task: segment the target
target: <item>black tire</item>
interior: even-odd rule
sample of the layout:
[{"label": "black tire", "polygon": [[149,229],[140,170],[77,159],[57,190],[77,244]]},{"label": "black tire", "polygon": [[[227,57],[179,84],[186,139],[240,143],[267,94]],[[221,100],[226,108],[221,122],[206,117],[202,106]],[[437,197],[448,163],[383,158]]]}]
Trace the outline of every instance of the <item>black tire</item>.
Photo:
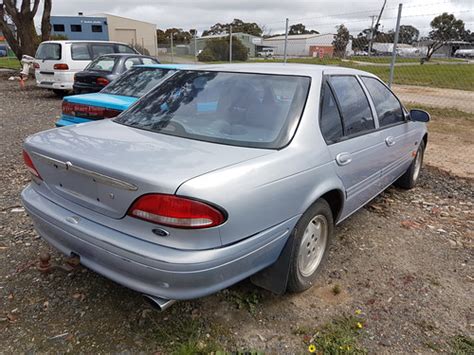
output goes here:
[{"label": "black tire", "polygon": [[[288,281],[287,288],[288,292],[301,292],[310,288],[315,282],[321,269],[323,269],[327,259],[328,251],[332,241],[334,232],[334,224],[332,211],[328,203],[323,199],[319,199],[304,213],[298,222],[289,238],[294,238],[294,246],[290,260]],[[321,260],[314,271],[309,275],[303,275],[299,266],[299,261],[300,249],[305,247],[301,244],[304,237],[304,233],[307,227],[316,216],[323,216],[327,222],[327,236],[325,245]]]},{"label": "black tire", "polygon": [[54,89],[52,90],[55,95],[61,98],[65,96],[66,96],[67,92],[68,91],[58,89]]},{"label": "black tire", "polygon": [[419,169],[421,170],[423,163],[424,154],[425,146],[423,139],[420,144],[415,157],[407,170],[394,184],[396,186],[405,189],[411,189],[415,186],[420,174],[416,172],[417,159],[420,159],[419,163],[420,165]]}]

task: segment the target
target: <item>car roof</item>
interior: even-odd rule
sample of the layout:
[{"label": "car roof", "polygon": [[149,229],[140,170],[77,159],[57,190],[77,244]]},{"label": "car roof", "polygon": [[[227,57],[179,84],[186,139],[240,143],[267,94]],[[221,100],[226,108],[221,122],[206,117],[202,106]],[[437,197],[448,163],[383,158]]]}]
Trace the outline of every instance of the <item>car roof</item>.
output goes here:
[{"label": "car roof", "polygon": [[202,66],[197,66],[194,68],[186,68],[189,69],[213,71],[238,72],[246,73],[267,74],[285,75],[306,76],[321,76],[328,73],[335,74],[360,75],[374,76],[373,74],[360,70],[336,66],[292,63],[240,63],[236,64],[213,64]]},{"label": "car roof", "polygon": [[39,44],[48,43],[68,44],[71,43],[96,43],[115,44],[122,44],[130,47],[130,45],[126,43],[122,42],[113,41],[93,40],[52,40],[48,41],[44,41]]},{"label": "car roof", "polygon": [[140,65],[135,65],[134,67],[156,68],[159,69],[192,69],[202,67],[198,65],[188,64],[142,64]]}]

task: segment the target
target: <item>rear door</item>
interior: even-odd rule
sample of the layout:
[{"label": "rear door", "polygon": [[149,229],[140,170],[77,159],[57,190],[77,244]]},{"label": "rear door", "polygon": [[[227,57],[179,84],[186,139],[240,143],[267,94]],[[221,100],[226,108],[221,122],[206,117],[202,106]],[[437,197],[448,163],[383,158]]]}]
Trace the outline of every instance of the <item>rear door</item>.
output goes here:
[{"label": "rear door", "polygon": [[379,80],[373,77],[361,76],[361,80],[368,91],[374,105],[380,128],[380,133],[385,144],[383,155],[386,159],[382,173],[380,184],[380,188],[383,189],[392,183],[405,171],[412,160],[412,152],[416,152],[417,145],[416,132],[410,129],[404,110],[401,104],[394,94]]},{"label": "rear door", "polygon": [[35,55],[36,63],[40,67],[35,69],[35,76],[38,83],[45,85],[53,85],[54,81],[54,65],[61,62],[64,58],[62,52],[62,44],[60,43],[44,42],[40,44]]},{"label": "rear door", "polygon": [[328,145],[328,148],[333,159],[336,172],[344,184],[346,195],[346,204],[340,218],[344,218],[356,210],[376,195],[379,191],[379,181],[385,158],[381,154],[384,144],[380,134],[377,130],[378,125],[369,102],[358,78],[353,75],[326,75],[324,81],[320,124],[322,133]]}]

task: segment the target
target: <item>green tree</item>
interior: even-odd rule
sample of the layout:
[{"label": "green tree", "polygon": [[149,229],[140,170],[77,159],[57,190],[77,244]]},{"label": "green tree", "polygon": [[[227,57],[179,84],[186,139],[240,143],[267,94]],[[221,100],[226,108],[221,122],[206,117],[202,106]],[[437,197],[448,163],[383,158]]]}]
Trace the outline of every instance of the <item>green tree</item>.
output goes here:
[{"label": "green tree", "polygon": [[180,28],[169,28],[164,31],[160,29],[156,29],[157,37],[157,41],[160,46],[169,46],[171,43],[171,35],[173,35],[173,45],[180,44],[189,44],[193,36],[189,31],[185,31]]},{"label": "green tree", "polygon": [[445,13],[442,14],[436,17],[431,21],[430,25],[432,29],[429,33],[428,37],[430,41],[427,52],[425,60],[428,61],[430,60],[433,54],[449,41],[463,40],[466,36],[467,32],[465,28],[464,22],[460,19],[456,19],[456,17],[452,14]]},{"label": "green tree", "polygon": [[338,31],[337,32],[332,43],[334,47],[335,55],[339,57],[343,57],[345,56],[346,48],[348,44],[350,39],[350,35],[348,29],[342,24],[336,27]]},{"label": "green tree", "polygon": [[291,25],[288,32],[288,35],[292,35],[309,34],[319,34],[319,32],[315,30],[307,30],[305,25],[301,24],[303,23],[299,23],[297,24]]},{"label": "green tree", "polygon": [[[410,45],[417,41],[418,41],[420,33],[418,29],[415,27],[411,25],[401,25],[399,29],[399,43],[410,44]],[[394,31],[390,31],[391,34]]]},{"label": "green tree", "polygon": [[[202,52],[198,56],[198,60],[203,62],[216,61],[229,61],[229,40],[228,36],[223,38],[219,38],[208,40]],[[248,50],[242,43],[238,38],[232,37],[232,60],[242,61],[246,61],[248,58]]]},{"label": "green tree", "polygon": [[239,19],[235,19],[230,23],[225,24],[217,23],[209,28],[211,29],[203,31],[203,36],[224,34],[230,32],[230,26],[232,26],[232,33],[244,33],[259,37],[262,36],[263,32],[259,25],[255,23],[245,22]]},{"label": "green tree", "polygon": [[[23,0],[20,6],[17,5],[17,0],[3,0],[0,4],[0,28],[10,47],[13,51],[18,59],[21,59],[22,55],[26,54],[34,57],[38,45],[42,41],[49,40],[51,31],[50,16],[52,5],[52,0],[44,0],[43,11],[41,22],[41,36],[37,34],[34,22],[34,18],[39,8],[41,0],[34,0],[32,5],[32,0]],[[16,28],[16,35],[9,25],[11,22]]]}]

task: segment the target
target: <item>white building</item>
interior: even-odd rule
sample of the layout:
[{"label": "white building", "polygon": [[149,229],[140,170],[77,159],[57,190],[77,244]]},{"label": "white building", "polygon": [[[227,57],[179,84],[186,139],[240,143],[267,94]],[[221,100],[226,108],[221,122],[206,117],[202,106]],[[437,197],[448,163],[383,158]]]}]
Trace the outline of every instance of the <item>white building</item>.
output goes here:
[{"label": "white building", "polygon": [[[288,35],[287,56],[332,56],[334,49],[332,43],[334,39],[334,34],[328,33],[326,34],[314,34],[292,35]],[[268,47],[273,47],[274,51],[274,55],[284,55],[285,39],[285,35],[268,38],[263,40],[263,46]]]},{"label": "white building", "polygon": [[157,44],[156,25],[151,23],[118,16],[105,13],[92,15],[107,18],[107,23],[110,41],[114,41],[127,43],[133,46],[139,45],[147,49],[152,56],[157,56]]}]

